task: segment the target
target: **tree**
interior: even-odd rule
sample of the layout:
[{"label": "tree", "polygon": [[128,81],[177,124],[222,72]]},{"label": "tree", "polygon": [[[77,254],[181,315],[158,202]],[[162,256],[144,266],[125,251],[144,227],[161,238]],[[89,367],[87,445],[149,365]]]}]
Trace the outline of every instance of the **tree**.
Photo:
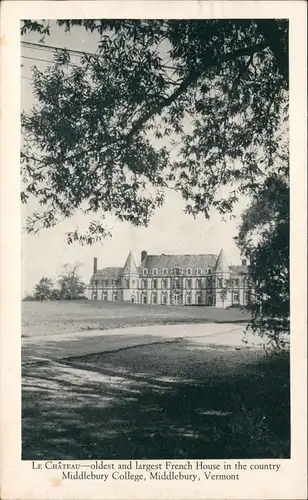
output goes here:
[{"label": "tree", "polygon": [[243,214],[237,241],[241,251],[250,259],[249,274],[254,285],[253,301],[250,306],[253,314],[253,319],[250,325],[252,330],[267,336],[274,344],[279,345],[283,344],[283,333],[289,333],[290,309],[289,279],[289,186],[286,179],[278,175],[273,175],[266,180],[254,197],[251,204]]},{"label": "tree", "polygon": [[46,277],[42,277],[35,287],[34,295],[34,299],[37,300],[49,300],[51,296],[53,285],[52,280]]},{"label": "tree", "polygon": [[[286,20],[123,20],[83,20],[57,21],[67,31],[76,26],[101,34],[97,54],[83,54],[78,64],[72,63],[70,51],[64,49],[56,51],[53,64],[44,71],[33,69],[33,87],[37,102],[30,113],[21,117],[24,145],[22,152],[23,202],[35,195],[42,209],[27,220],[28,232],[55,225],[59,219],[70,217],[78,208],[100,216],[90,223],[87,233],[80,235],[77,230],[68,233],[68,241],[80,240],[87,243],[93,243],[109,234],[102,218],[109,213],[134,225],[147,225],[156,207],[163,203],[166,189],[178,190],[185,200],[187,213],[209,215],[210,208],[215,207],[221,214],[230,213],[240,194],[251,194],[263,179],[275,171],[288,168],[281,157],[287,138],[288,92],[288,24]],[[35,29],[47,37],[50,29],[48,23],[24,21],[21,34]],[[220,187],[228,187],[228,193],[222,196]]]},{"label": "tree", "polygon": [[30,295],[26,295],[22,300],[23,301],[35,301],[35,300],[34,296]]},{"label": "tree", "polygon": [[67,265],[64,266],[65,270],[60,277],[59,282],[59,287],[57,297],[60,300],[75,300],[79,299],[84,298],[85,284],[81,279],[78,273],[79,266],[80,265],[76,264],[70,267]]}]

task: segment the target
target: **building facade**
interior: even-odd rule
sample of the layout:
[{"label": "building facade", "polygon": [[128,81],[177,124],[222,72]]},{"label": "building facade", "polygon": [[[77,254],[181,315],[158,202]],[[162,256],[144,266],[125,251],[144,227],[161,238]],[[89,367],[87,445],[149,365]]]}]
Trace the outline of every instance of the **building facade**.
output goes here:
[{"label": "building facade", "polygon": [[93,273],[87,291],[89,300],[116,301],[123,301],[141,304],[164,305],[193,305],[223,307],[234,305],[246,305],[250,302],[251,294],[251,287],[247,275],[247,267],[245,259],[239,266],[228,266],[225,254],[222,249],[218,256],[213,254],[157,255],[148,255],[146,251],[141,252],[141,262],[138,267],[131,251],[127,257],[124,267],[107,267],[100,270],[97,267],[97,258],[94,258]]}]

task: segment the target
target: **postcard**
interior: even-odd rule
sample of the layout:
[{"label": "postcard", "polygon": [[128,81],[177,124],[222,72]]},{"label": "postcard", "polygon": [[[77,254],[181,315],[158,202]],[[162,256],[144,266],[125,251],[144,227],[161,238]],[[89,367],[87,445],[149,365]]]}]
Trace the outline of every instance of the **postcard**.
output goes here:
[{"label": "postcard", "polygon": [[28,1],[3,1],[1,8],[1,439],[1,492],[3,500],[188,499],[305,499],[307,494],[307,287],[307,122],[306,2],[300,1]]}]

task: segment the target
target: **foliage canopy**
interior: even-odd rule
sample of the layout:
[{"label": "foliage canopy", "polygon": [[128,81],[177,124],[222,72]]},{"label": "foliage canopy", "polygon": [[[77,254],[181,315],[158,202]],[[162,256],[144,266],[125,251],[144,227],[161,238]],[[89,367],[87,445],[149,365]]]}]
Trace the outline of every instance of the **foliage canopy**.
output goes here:
[{"label": "foliage canopy", "polygon": [[[208,218],[210,208],[215,207],[221,214],[230,213],[240,194],[250,194],[273,171],[285,172],[287,168],[286,138],[288,106],[287,22],[283,20],[73,20],[57,22],[67,30],[77,25],[99,34],[100,38],[96,55],[85,54],[76,61],[68,50],[56,50],[53,63],[44,71],[33,68],[33,88],[37,103],[29,114],[22,115],[23,148],[21,157],[24,187],[21,201],[25,202],[34,194],[42,209],[28,220],[28,231],[34,231],[40,227],[50,227],[81,208],[100,217],[91,222],[87,236],[73,232],[68,235],[69,242],[75,239],[91,243],[107,234],[101,217],[109,213],[136,226],[147,225],[155,209],[163,203],[166,189],[173,189],[181,193],[186,203],[185,211],[194,215],[202,212]],[[22,35],[34,29],[48,36],[49,23],[25,21],[22,27]],[[220,189],[228,186],[228,194],[222,197]]]}]

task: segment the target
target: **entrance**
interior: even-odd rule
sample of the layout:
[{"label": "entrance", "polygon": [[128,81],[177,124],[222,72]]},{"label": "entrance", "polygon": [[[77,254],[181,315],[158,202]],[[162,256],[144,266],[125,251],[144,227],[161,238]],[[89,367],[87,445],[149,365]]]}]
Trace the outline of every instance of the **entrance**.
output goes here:
[{"label": "entrance", "polygon": [[175,294],[174,297],[174,303],[175,305],[179,305],[180,303],[180,296],[179,294]]}]

